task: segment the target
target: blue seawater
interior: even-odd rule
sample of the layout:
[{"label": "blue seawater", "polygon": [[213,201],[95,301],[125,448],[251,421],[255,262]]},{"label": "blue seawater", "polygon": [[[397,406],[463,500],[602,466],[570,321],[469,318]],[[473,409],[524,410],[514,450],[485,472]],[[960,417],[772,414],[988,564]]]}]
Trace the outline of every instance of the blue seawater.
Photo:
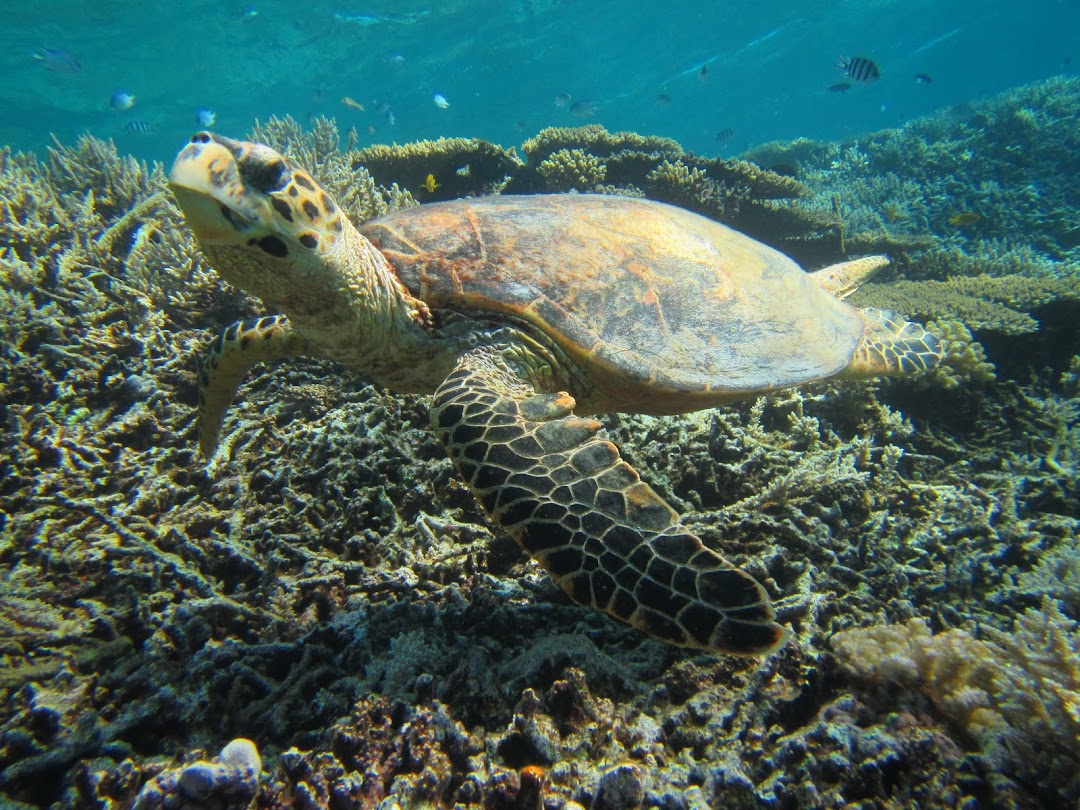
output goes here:
[{"label": "blue seawater", "polygon": [[[900,124],[914,117],[1059,73],[1073,72],[1080,63],[1080,4],[1062,2],[888,0],[868,3],[777,0],[768,3],[626,0],[317,0],[302,3],[280,0],[190,0],[185,3],[45,0],[32,3],[5,3],[0,11],[0,144],[41,152],[52,134],[67,143],[84,131],[115,140],[122,151],[166,162],[195,129],[196,109],[207,106],[217,112],[216,131],[244,135],[256,117],[334,115],[344,130],[356,125],[363,143],[468,135],[513,145],[546,126],[572,126],[594,121],[612,130],[626,129],[673,137],[698,154],[737,153],[765,141],[798,137],[837,138]],[[826,89],[845,79],[835,67],[838,57],[869,57],[880,67],[881,80],[840,93]],[[32,56],[41,47],[72,53],[82,67],[77,73],[53,71]],[[554,99],[561,94],[592,102],[593,118],[576,117]],[[135,94],[137,104],[126,112],[110,109],[109,100],[118,89]],[[345,96],[367,107],[363,113],[340,103]],[[432,101],[437,92],[451,103],[443,110]],[[917,73],[932,77],[930,84],[916,82]]]}]

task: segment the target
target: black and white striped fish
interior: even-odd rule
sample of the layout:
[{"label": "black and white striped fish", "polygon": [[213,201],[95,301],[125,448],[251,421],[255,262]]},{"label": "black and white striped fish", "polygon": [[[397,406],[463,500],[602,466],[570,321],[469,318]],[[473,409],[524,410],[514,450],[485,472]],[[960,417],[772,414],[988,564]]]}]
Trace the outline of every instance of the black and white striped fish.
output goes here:
[{"label": "black and white striped fish", "polygon": [[854,81],[867,83],[880,79],[880,70],[873,60],[862,56],[851,58],[841,58],[836,66],[843,74]]},{"label": "black and white striped fish", "polygon": [[125,124],[124,129],[131,132],[139,134],[149,134],[154,132],[154,126],[142,120],[134,119]]}]

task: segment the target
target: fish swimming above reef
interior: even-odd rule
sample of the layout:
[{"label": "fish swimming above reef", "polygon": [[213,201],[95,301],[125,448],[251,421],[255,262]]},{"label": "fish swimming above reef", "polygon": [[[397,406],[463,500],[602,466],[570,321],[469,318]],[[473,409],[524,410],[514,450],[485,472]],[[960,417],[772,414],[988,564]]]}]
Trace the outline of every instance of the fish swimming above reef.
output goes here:
[{"label": "fish swimming above reef", "polygon": [[975,212],[967,211],[963,211],[949,217],[948,222],[951,225],[957,227],[969,227],[975,224],[981,219],[981,215]]},{"label": "fish swimming above reef", "polygon": [[571,104],[572,98],[570,94],[565,92],[557,94],[553,101],[555,107],[564,108]]},{"label": "fish swimming above reef", "polygon": [[433,93],[433,101],[436,107],[440,109],[446,109],[451,106],[449,102],[443,94],[439,93]]},{"label": "fish swimming above reef", "polygon": [[851,89],[852,85],[848,82],[840,82],[832,85],[827,88],[828,91],[834,93],[843,93]]},{"label": "fish swimming above reef", "polygon": [[874,61],[866,57],[857,56],[851,59],[841,58],[836,66],[845,76],[857,82],[868,83],[876,81],[880,78],[880,70]]},{"label": "fish swimming above reef", "polygon": [[342,11],[336,11],[332,13],[332,19],[338,22],[350,23],[364,27],[372,26],[384,23],[399,24],[412,24],[429,14],[430,10],[425,9],[420,11],[397,15]]},{"label": "fish swimming above reef", "polygon": [[715,133],[713,140],[718,143],[722,144],[728,142],[734,135],[736,131],[732,128],[725,128]]},{"label": "fish swimming above reef", "polygon": [[424,187],[429,193],[433,192],[441,186],[436,180],[434,174],[429,173],[426,178],[424,183]]},{"label": "fish swimming above reef", "polygon": [[589,118],[595,116],[597,111],[597,107],[595,103],[588,99],[580,99],[572,103],[569,109],[570,114],[579,118]]},{"label": "fish swimming above reef", "polygon": [[129,93],[122,91],[118,91],[113,93],[110,99],[110,107],[115,110],[123,111],[132,108],[135,102],[135,96]]},{"label": "fish swimming above reef", "polygon": [[929,74],[925,73],[919,73],[914,76],[915,80],[918,84],[927,85],[931,84],[933,80]]},{"label": "fish swimming above reef", "polygon": [[363,112],[366,111],[366,107],[349,96],[345,96],[341,98],[341,103],[347,108]]},{"label": "fish swimming above reef", "polygon": [[138,134],[146,135],[154,132],[155,128],[153,125],[145,121],[137,119],[134,119],[125,123],[124,130]]},{"label": "fish swimming above reef", "polygon": [[216,113],[211,109],[207,107],[200,107],[196,109],[195,117],[195,121],[200,128],[207,128],[213,126],[216,121]]},{"label": "fish swimming above reef", "polygon": [[81,71],[81,64],[75,56],[66,50],[46,48],[38,48],[32,56],[46,69],[56,73],[73,74]]}]

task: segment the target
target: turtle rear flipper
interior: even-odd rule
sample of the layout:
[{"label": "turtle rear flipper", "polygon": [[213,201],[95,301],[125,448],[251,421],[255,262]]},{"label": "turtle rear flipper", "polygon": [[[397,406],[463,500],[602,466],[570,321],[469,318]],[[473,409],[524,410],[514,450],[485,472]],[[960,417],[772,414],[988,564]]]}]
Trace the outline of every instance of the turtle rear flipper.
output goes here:
[{"label": "turtle rear flipper", "polygon": [[483,349],[466,354],[436,392],[432,407],[432,423],[455,465],[485,509],[545,569],[575,602],[597,608],[663,641],[682,646],[739,654],[761,654],[777,649],[785,640],[787,632],[774,621],[775,615],[761,584],[701,544],[700,540],[681,526],[677,515],[622,458],[614,444],[599,437],[600,423],[573,415],[574,399],[566,393],[538,394],[504,364],[495,350]]},{"label": "turtle rear flipper", "polygon": [[258,317],[234,323],[221,332],[210,347],[200,373],[199,384],[198,437],[201,451],[207,460],[211,459],[217,448],[225,415],[248,371],[257,363],[303,354],[307,342],[293,328],[284,315]]},{"label": "turtle rear flipper", "polygon": [[864,334],[842,376],[848,378],[860,378],[884,375],[900,375],[926,371],[934,368],[944,357],[944,347],[938,338],[918,323],[909,322],[890,311],[873,308],[859,309],[864,323]]}]

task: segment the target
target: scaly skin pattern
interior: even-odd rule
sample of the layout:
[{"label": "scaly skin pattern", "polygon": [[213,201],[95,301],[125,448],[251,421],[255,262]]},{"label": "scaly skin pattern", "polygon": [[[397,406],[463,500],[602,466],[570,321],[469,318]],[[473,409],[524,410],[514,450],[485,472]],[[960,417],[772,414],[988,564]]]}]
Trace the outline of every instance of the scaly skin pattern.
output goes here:
[{"label": "scaly skin pattern", "polygon": [[278,360],[310,352],[307,340],[293,328],[284,315],[259,317],[235,323],[220,333],[207,352],[200,374],[198,428],[200,450],[208,460],[217,449],[221,429],[226,412],[249,369],[256,363]]},{"label": "scaly skin pattern", "polygon": [[600,423],[573,415],[574,401],[567,393],[538,394],[507,366],[497,348],[487,347],[466,354],[434,395],[431,420],[444,447],[486,511],[545,569],[575,602],[595,608],[673,645],[740,654],[760,654],[776,649],[785,639],[762,585],[711,550],[681,526],[677,515],[621,457],[615,445],[599,436]]},{"label": "scaly skin pattern", "polygon": [[[806,279],[787,259],[730,230],[656,203],[560,198],[467,200],[387,215],[357,231],[306,171],[268,147],[199,132],[177,158],[169,181],[209,261],[222,276],[284,314],[232,325],[213,343],[201,376],[200,445],[212,456],[226,409],[246,371],[255,363],[301,354],[330,358],[397,392],[435,393],[431,418],[437,434],[484,509],[579,603],[589,605],[670,644],[737,654],[761,654],[777,648],[786,640],[761,585],[702,544],[601,435],[598,422],[573,413],[578,403],[652,412],[683,412],[832,374],[902,373],[936,364],[941,350],[933,336],[886,313],[859,311],[835,301],[885,260],[877,256]],[[707,369],[738,353],[723,341],[738,336],[750,355],[733,359],[753,383],[744,385]],[[782,352],[758,344],[766,331],[782,346],[799,345],[799,330],[815,336],[793,369]],[[650,341],[649,327],[683,360],[658,394],[666,357]],[[714,350],[702,366],[685,341],[693,331]],[[600,312],[607,284],[628,310]],[[762,383],[752,371],[757,355],[776,372]],[[725,330],[721,307],[744,326]],[[712,278],[704,262],[715,254],[723,259]],[[684,266],[697,275],[693,286],[679,280]],[[798,291],[790,309],[784,291]],[[758,324],[759,307],[770,316]]]}]

